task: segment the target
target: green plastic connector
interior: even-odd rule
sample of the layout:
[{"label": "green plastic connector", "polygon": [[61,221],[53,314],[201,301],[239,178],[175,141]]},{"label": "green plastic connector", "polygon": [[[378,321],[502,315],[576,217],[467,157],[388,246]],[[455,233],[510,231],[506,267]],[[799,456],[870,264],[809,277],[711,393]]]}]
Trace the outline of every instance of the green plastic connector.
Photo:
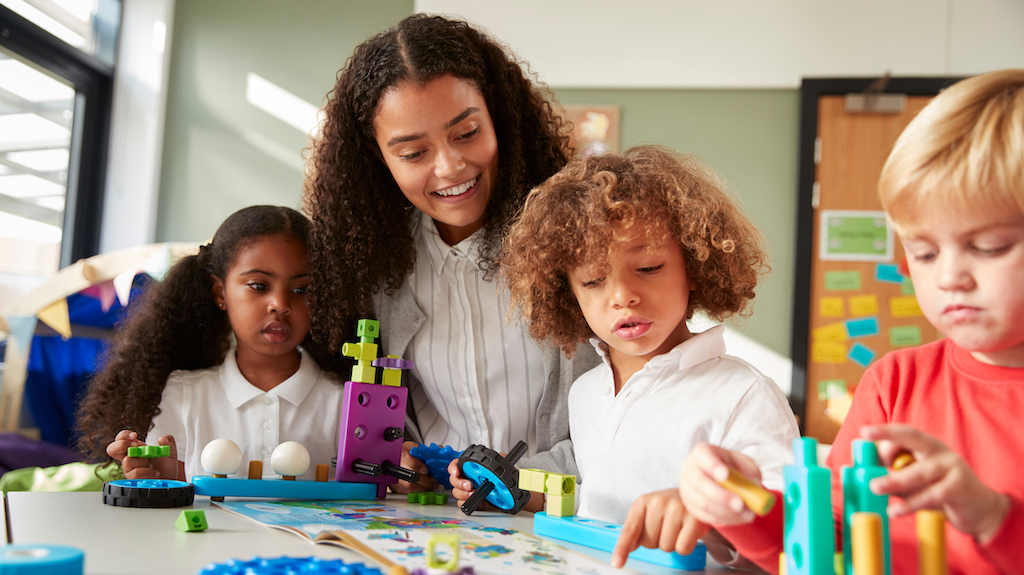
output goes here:
[{"label": "green plastic connector", "polygon": [[410,503],[414,503],[424,505],[447,505],[448,495],[445,493],[423,492],[416,492],[407,494],[407,501]]},{"label": "green plastic connector", "polygon": [[151,459],[161,457],[170,457],[170,446],[144,445],[146,446],[128,447],[128,457]]},{"label": "green plastic connector", "polygon": [[175,525],[178,530],[185,532],[205,531],[208,527],[204,511],[200,510],[183,510],[176,520]]}]

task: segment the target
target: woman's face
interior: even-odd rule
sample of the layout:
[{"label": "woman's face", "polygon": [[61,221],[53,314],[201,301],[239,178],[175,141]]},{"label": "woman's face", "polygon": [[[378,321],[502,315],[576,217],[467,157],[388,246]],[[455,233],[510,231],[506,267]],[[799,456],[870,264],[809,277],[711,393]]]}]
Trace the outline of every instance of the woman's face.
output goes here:
[{"label": "woman's face", "polygon": [[484,214],[492,193],[498,165],[498,147],[494,127],[483,96],[473,83],[446,74],[423,85],[406,81],[398,84],[385,93],[378,106],[374,124],[376,140],[384,160],[400,189],[410,202],[433,219],[443,240],[450,245],[458,243],[482,227]]}]

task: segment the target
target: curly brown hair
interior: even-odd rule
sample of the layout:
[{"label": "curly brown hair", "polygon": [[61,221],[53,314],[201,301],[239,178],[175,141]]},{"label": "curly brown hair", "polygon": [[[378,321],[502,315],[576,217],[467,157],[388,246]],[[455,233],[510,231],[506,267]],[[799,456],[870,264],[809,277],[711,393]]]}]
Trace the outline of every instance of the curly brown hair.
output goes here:
[{"label": "curly brown hair", "polygon": [[416,256],[409,223],[417,213],[402,193],[380,155],[374,132],[374,121],[381,97],[402,82],[425,84],[445,74],[469,81],[481,91],[495,127],[499,152],[497,177],[485,215],[482,261],[491,276],[503,237],[529,191],[565,165],[569,156],[569,125],[561,119],[545,95],[551,96],[500,43],[463,22],[418,13],[358,46],[343,68],[325,106],[326,119],[311,154],[302,202],[313,223],[310,246],[312,291],[309,298],[314,336],[335,351],[353,331],[358,318],[373,316],[371,296],[381,290],[393,295],[412,271]]},{"label": "curly brown hair", "polygon": [[[162,282],[152,282],[143,297],[130,305],[127,317],[118,324],[111,345],[101,361],[103,368],[91,381],[78,408],[76,423],[78,449],[91,461],[113,463],[104,450],[121,429],[135,430],[143,440],[152,427],[167,379],[172,371],[203,369],[222,363],[230,347],[231,328],[227,314],[216,305],[213,295],[214,276],[224,280],[240,250],[263,237],[280,236],[308,244],[309,221],[297,210],[275,206],[253,206],[235,212],[222,223],[210,244],[201,248],[199,255],[186,256],[172,267]],[[343,365],[307,334],[301,346],[324,368],[337,374]]]},{"label": "curly brown hair", "polygon": [[565,168],[530,193],[522,213],[505,238],[500,264],[501,276],[510,287],[512,302],[510,310],[529,322],[529,334],[538,341],[549,339],[571,357],[578,344],[593,336],[570,286],[569,271],[582,265],[606,266],[616,243],[639,234],[655,238],[667,231],[681,245],[691,289],[687,318],[700,309],[719,322],[732,315],[745,313],[760,277],[769,270],[763,236],[726,190],[723,182],[700,159],[659,146],[637,146],[619,155],[611,154],[572,160]]}]

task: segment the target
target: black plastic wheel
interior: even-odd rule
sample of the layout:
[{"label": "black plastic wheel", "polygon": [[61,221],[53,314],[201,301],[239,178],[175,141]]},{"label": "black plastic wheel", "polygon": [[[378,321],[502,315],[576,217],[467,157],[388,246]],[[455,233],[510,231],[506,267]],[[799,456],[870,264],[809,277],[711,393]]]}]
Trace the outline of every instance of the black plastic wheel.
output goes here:
[{"label": "black plastic wheel", "polygon": [[194,500],[194,485],[183,481],[154,479],[132,480],[125,479],[106,482],[103,487],[103,502],[108,505],[123,507],[152,508],[170,508],[191,505]]},{"label": "black plastic wheel", "polygon": [[[521,491],[518,486],[518,471],[514,465],[525,449],[525,442],[522,449],[514,449],[506,458],[491,449],[480,445],[470,445],[459,457],[458,464],[461,474],[472,482],[476,491],[473,496],[463,504],[462,509],[467,515],[472,514],[483,500],[478,495],[484,495],[487,501],[503,512],[511,514],[518,513],[529,500],[531,495],[529,491]],[[485,487],[487,483],[492,487]]]}]

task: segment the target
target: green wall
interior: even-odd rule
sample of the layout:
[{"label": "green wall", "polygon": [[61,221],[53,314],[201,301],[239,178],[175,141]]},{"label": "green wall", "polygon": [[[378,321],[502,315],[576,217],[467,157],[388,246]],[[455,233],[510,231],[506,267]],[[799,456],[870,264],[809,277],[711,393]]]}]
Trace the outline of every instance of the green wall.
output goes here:
[{"label": "green wall", "polygon": [[[302,152],[307,143],[304,134],[245,101],[246,75],[252,72],[315,105],[320,105],[354,46],[413,12],[413,0],[326,0],[283,3],[275,0],[176,0],[157,232],[157,241],[200,241],[210,237],[224,217],[243,206],[266,203],[298,207],[302,181]],[[564,104],[612,104],[621,106],[621,146],[657,142],[704,157],[729,184],[768,238],[774,269],[759,291],[752,318],[737,326],[741,332],[780,354],[788,355],[791,304],[798,123],[798,92],[794,90],[603,90],[555,89],[556,98]]]}]

